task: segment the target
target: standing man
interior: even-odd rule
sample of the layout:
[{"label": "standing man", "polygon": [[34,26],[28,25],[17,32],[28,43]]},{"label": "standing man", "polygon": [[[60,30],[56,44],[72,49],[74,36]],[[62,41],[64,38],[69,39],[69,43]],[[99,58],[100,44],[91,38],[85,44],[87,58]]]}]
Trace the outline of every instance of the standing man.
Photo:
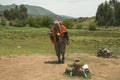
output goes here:
[{"label": "standing man", "polygon": [[[69,39],[67,29],[62,23],[60,19],[57,19],[54,23],[54,27],[51,29],[50,34],[50,38],[52,42],[54,45],[57,57],[58,57],[58,63],[64,63],[65,59],[65,54],[66,44],[69,44]],[[62,59],[61,57],[62,55]]]}]

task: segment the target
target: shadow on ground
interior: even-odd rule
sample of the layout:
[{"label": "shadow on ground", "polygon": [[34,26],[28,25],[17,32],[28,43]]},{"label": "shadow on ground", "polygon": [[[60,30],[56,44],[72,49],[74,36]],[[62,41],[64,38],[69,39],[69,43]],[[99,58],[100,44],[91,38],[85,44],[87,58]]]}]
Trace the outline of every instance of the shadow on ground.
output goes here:
[{"label": "shadow on ground", "polygon": [[48,64],[59,64],[58,61],[46,61],[43,63]]}]

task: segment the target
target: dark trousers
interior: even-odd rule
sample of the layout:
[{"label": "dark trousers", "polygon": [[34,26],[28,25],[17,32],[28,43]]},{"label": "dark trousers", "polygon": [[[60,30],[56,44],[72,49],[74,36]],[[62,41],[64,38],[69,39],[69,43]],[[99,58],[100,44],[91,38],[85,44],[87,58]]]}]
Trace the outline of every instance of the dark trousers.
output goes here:
[{"label": "dark trousers", "polygon": [[60,39],[57,39],[59,40],[55,42],[55,47],[56,55],[58,56],[58,60],[61,60],[60,58],[62,54],[62,60],[64,60],[65,58],[65,51],[66,47],[67,39],[63,37],[60,37]]}]

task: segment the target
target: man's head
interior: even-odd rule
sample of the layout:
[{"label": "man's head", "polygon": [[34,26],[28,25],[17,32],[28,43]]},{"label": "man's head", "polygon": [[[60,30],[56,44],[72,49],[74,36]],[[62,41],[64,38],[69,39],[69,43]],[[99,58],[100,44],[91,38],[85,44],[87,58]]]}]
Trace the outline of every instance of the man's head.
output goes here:
[{"label": "man's head", "polygon": [[58,26],[62,24],[62,21],[59,19],[58,19],[54,21],[55,26]]},{"label": "man's head", "polygon": [[53,24],[57,27],[59,27],[60,24],[59,23],[55,23]]}]

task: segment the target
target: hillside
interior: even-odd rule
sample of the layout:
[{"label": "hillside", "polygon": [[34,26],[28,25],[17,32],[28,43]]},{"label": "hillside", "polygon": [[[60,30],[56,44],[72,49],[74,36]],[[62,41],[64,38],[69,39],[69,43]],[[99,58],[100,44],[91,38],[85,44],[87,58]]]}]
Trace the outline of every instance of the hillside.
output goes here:
[{"label": "hillside", "polygon": [[[74,17],[64,16],[58,15],[49,10],[46,9],[42,7],[35,6],[29,5],[25,5],[25,6],[28,10],[28,14],[31,15],[35,17],[48,16],[53,18],[54,19],[60,18],[63,19],[70,19]],[[0,12],[3,12],[4,10],[13,8],[17,5],[13,4],[11,5],[0,5]]]}]

